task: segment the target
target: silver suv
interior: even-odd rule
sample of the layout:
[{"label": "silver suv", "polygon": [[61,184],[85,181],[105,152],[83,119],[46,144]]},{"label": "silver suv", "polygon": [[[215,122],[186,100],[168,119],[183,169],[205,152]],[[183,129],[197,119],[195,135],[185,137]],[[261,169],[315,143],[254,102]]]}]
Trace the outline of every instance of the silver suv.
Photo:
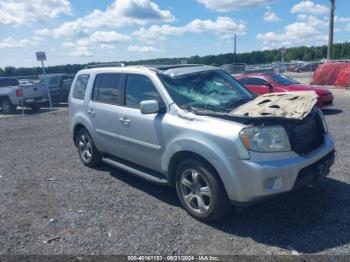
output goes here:
[{"label": "silver suv", "polygon": [[229,211],[232,203],[236,205],[245,205],[310,184],[327,175],[334,161],[334,142],[327,129],[323,114],[314,106],[317,101],[316,94],[295,93],[271,94],[257,98],[227,73],[216,67],[200,65],[176,65],[172,66],[138,66],[95,68],[86,69],[78,72],[73,82],[69,98],[69,119],[71,131],[81,159],[86,166],[93,167],[105,163],[124,170],[151,182],[175,186],[182,205],[192,216],[203,221],[214,221]]}]

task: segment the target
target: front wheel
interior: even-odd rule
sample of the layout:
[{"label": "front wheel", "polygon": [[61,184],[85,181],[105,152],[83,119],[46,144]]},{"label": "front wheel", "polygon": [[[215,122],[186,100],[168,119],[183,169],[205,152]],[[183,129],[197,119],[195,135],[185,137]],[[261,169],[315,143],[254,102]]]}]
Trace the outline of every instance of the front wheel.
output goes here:
[{"label": "front wheel", "polygon": [[231,205],[223,185],[220,179],[213,168],[206,163],[206,162],[199,159],[191,159],[183,161],[178,167],[176,174],[176,188],[181,203],[188,213],[197,219],[205,222],[216,221],[230,211]]},{"label": "front wheel", "polygon": [[100,165],[102,161],[101,155],[95,146],[91,137],[89,133],[85,128],[79,130],[77,135],[76,138],[76,143],[80,158],[84,165],[88,166],[89,167],[96,167]]}]

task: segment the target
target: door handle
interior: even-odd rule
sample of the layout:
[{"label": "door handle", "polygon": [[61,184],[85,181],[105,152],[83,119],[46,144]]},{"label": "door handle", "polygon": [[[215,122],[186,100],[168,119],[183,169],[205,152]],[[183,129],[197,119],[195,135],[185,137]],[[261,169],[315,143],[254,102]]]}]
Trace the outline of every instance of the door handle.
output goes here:
[{"label": "door handle", "polygon": [[90,109],[87,111],[90,116],[93,117],[95,116],[95,111],[91,109]]},{"label": "door handle", "polygon": [[124,117],[120,117],[120,121],[124,123],[126,125],[128,125],[131,121],[127,118]]}]

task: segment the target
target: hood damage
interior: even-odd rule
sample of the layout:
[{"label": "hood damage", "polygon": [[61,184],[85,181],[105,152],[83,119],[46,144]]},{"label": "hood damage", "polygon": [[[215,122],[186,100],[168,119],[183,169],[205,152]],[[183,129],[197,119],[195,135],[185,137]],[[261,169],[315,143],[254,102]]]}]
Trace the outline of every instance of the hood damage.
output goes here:
[{"label": "hood damage", "polygon": [[283,118],[301,120],[308,116],[315,105],[316,105],[318,96],[315,92],[311,91],[299,91],[297,92],[274,93],[263,95],[258,97],[254,100],[243,105],[235,109],[229,113],[229,115],[239,117],[264,118]]}]

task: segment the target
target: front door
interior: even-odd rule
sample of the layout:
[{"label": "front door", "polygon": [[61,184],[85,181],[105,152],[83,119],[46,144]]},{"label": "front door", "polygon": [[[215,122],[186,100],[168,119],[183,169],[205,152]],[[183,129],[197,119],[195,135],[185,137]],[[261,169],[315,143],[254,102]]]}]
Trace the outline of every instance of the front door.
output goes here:
[{"label": "front door", "polygon": [[164,105],[160,95],[152,81],[149,77],[137,74],[129,74],[126,76],[124,109],[120,110],[119,123],[119,142],[120,157],[129,161],[157,171],[161,171],[161,157],[164,149],[163,124],[164,113],[145,115],[140,112],[140,102],[147,100],[155,100],[159,101],[160,105]]}]

